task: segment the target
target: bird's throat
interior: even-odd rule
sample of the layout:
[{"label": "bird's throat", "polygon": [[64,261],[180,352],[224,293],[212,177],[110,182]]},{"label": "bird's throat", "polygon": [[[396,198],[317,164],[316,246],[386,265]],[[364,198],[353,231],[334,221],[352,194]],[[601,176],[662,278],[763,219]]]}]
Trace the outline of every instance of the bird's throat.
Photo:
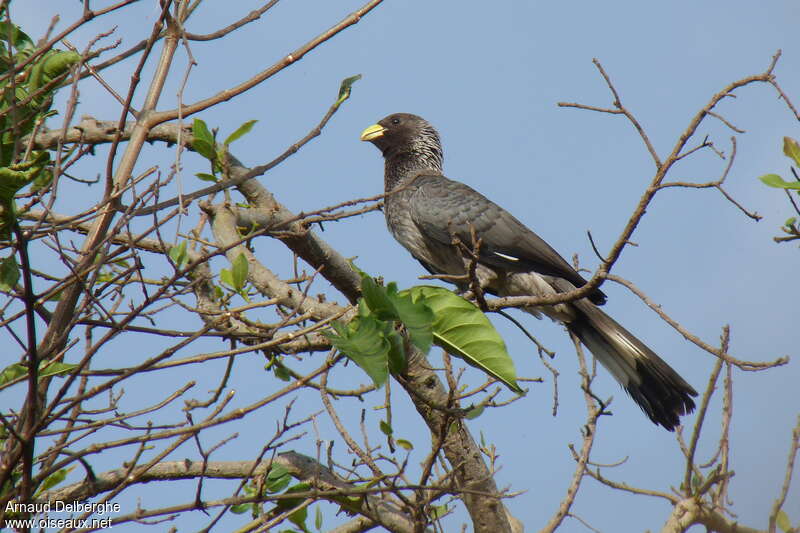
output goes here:
[{"label": "bird's throat", "polygon": [[442,174],[442,161],[440,155],[428,152],[420,151],[410,151],[385,155],[385,191],[388,192],[396,188],[404,185],[411,179],[416,176],[422,171],[429,171],[434,174]]}]

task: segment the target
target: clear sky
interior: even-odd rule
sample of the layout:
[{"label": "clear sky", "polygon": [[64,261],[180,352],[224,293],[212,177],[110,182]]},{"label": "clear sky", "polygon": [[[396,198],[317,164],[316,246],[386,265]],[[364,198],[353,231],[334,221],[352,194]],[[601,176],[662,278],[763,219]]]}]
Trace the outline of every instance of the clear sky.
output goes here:
[{"label": "clear sky", "polygon": [[[633,128],[622,117],[557,107],[559,100],[608,107],[613,99],[591,60],[598,57],[618,89],[625,105],[639,118],[661,156],[667,155],[694,113],[729,82],[765,71],[777,49],[784,50],[775,72],[786,93],[800,106],[800,4],[792,1],[556,2],[386,1],[364,19],[271,80],[200,116],[225,134],[253,117],[260,120],[254,131],[236,144],[234,154],[249,165],[265,163],[309,131],[327,110],[342,78],[361,73],[352,95],[319,138],[260,180],[290,209],[307,211],[382,192],[383,161],[375,147],[357,140],[361,130],[391,112],[411,112],[427,118],[439,131],[444,142],[446,174],[478,189],[517,216],[567,258],[579,253],[582,265],[593,270],[598,263],[585,234],[590,229],[601,253],[610,249],[653,175],[655,166]],[[758,84],[723,102],[718,111],[746,134],[738,136],[738,154],[725,187],[745,207],[765,217],[756,224],[714,190],[672,189],[658,195],[613,272],[634,282],[688,330],[715,345],[725,323],[731,326],[731,355],[761,361],[798,353],[797,311],[799,250],[797,244],[777,244],[771,239],[792,212],[783,192],[763,186],[756,177],[769,171],[788,175],[788,160],[781,154],[782,136],[800,137],[798,124],[770,86]],[[561,389],[559,416],[552,418],[550,377],[523,334],[498,320],[520,374],[549,380],[506,409],[491,410],[470,424],[473,433],[496,445],[499,457],[498,485],[528,491],[507,504],[531,532],[544,525],[562,498],[574,465],[566,443],[579,441],[584,415],[573,350],[563,327],[520,314],[520,318],[547,347],[556,350]],[[732,506],[743,524],[762,528],[783,477],[790,432],[800,409],[800,363],[795,359],[786,367],[761,373],[734,372],[734,415],[732,431]],[[184,99],[189,102],[230,87],[271,64],[361,5],[356,1],[283,0],[260,21],[224,40],[191,44],[196,61]],[[600,397],[614,396],[613,417],[603,418],[593,458],[597,463],[627,462],[605,474],[635,486],[665,491],[681,482],[683,462],[673,435],[651,424],[603,370],[594,389]],[[424,271],[389,235],[380,212],[326,225],[323,237],[367,271],[410,287]],[[682,338],[626,289],[608,284],[606,311],[647,343],[700,391],[715,360]],[[661,501],[614,492],[586,479],[573,511],[602,532],[659,530],[670,509]],[[55,14],[61,13],[60,29],[80,15],[81,3],[26,0],[12,3],[13,19],[37,39]],[[258,6],[258,1],[207,2],[188,26],[193,33],[213,32]],[[102,19],[92,31],[116,29],[124,47],[140,40],[142,25],[154,22],[155,4],[146,0],[120,18]],[[726,164],[708,150],[676,166],[668,180],[704,182],[718,178]],[[85,83],[78,113],[117,120],[117,105],[93,82]],[[695,143],[706,136],[729,155],[731,130],[711,117],[700,127]],[[402,402],[395,414],[397,432],[424,445],[426,436]],[[709,416],[701,460],[713,452],[719,424],[719,398]],[[207,171],[199,157],[184,158],[184,190],[201,188],[193,173]],[[270,377],[243,374],[242,403],[260,394]],[[128,61],[105,76],[120,92],[126,89],[132,63]],[[174,107],[183,66],[175,69],[161,107]],[[800,483],[796,483],[785,508],[794,522],[800,519]],[[225,449],[226,458],[249,457],[248,440],[240,438]],[[170,164],[170,154],[162,151],[140,165]],[[94,34],[80,31],[70,40],[81,50]],[[586,530],[574,519],[563,526],[565,532]],[[478,384],[482,376],[470,370],[464,378]],[[313,439],[296,449],[314,454]],[[323,439],[336,439],[334,431],[323,426]],[[382,393],[365,406],[381,404]]]}]

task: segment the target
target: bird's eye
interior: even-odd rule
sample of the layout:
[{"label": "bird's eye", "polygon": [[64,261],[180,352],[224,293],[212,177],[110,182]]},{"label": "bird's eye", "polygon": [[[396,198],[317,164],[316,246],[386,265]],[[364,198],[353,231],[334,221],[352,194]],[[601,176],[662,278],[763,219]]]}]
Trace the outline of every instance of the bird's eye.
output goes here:
[{"label": "bird's eye", "polygon": [[397,125],[400,124],[401,120],[398,118],[394,118],[391,120],[391,124],[393,125]]}]

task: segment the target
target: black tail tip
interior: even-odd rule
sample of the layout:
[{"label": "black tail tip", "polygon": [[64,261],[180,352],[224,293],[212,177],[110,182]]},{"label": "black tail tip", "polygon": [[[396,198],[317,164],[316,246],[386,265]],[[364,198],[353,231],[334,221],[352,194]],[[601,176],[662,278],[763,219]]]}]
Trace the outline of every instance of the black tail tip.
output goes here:
[{"label": "black tail tip", "polygon": [[670,386],[649,387],[644,383],[640,385],[626,388],[629,394],[654,424],[662,426],[669,431],[673,431],[681,424],[680,417],[692,413],[696,406],[692,397],[697,396],[697,392],[689,385],[684,382]]}]

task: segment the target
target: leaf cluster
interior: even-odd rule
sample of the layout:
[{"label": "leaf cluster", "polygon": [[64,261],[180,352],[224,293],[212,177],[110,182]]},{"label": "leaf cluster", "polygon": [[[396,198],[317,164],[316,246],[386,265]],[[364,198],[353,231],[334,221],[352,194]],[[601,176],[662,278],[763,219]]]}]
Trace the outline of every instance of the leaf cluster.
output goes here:
[{"label": "leaf cluster", "polygon": [[[800,145],[796,140],[789,137],[784,137],[783,149],[783,153],[791,160],[793,165],[790,169],[795,179],[794,181],[788,181],[783,179],[780,175],[772,173],[763,175],[759,179],[768,186],[783,189],[789,194],[792,190],[800,197],[800,178],[797,174],[796,167],[800,169]],[[779,240],[792,240],[800,237],[800,228],[797,224],[797,217],[791,217],[786,220],[780,229],[791,237],[785,238]]]},{"label": "leaf cluster", "polygon": [[23,137],[33,132],[38,123],[55,113],[51,109],[53,93],[60,87],[57,82],[82,58],[77,52],[51,49],[39,55],[18,73],[16,67],[28,61],[38,50],[31,38],[18,27],[6,20],[0,22],[0,173],[0,198],[4,209],[8,209],[10,200],[17,191],[38,179],[37,186],[47,184],[51,176],[43,171],[49,162],[49,155],[44,151],[33,151],[28,154],[22,154],[20,142]]},{"label": "leaf cluster", "polygon": [[210,130],[205,122],[200,119],[193,120],[192,133],[193,137],[191,145],[194,151],[209,160],[211,164],[211,173],[196,173],[195,175],[200,179],[206,181],[215,182],[219,181],[218,174],[224,173],[224,165],[226,160],[228,149],[231,144],[251,131],[257,120],[249,120],[241,125],[225,139],[222,145],[218,145],[216,141],[217,128]]},{"label": "leaf cluster", "polygon": [[[16,67],[29,60],[38,50],[30,37],[17,26],[3,19],[0,23],[0,241],[10,241],[12,230],[17,222],[15,197],[20,190],[31,184],[37,189],[48,185],[52,179],[49,151],[23,150],[21,139],[34,132],[38,125],[56,112],[50,110],[53,95],[59,86],[55,82],[68,72],[82,58],[75,52],[52,49],[38,56],[18,73]],[[13,255],[0,260],[0,290],[11,291],[19,279],[18,266]]]},{"label": "leaf cluster", "polygon": [[[262,499],[268,495],[302,493],[309,491],[311,487],[310,483],[302,482],[290,486],[292,478],[288,470],[282,465],[276,463],[271,466],[264,479],[263,484],[252,482],[244,487],[244,492],[247,497]],[[304,498],[282,498],[276,501],[270,509],[264,509],[264,505],[258,502],[240,504],[232,506],[231,511],[236,514],[242,514],[250,511],[253,518],[255,519],[265,514],[269,517],[276,516],[302,504]],[[288,519],[303,533],[310,533],[306,523],[308,516],[307,507],[303,507],[288,515]],[[316,527],[319,531],[321,527],[322,514],[318,511],[315,520]]]},{"label": "leaf cluster", "polygon": [[410,345],[426,355],[434,344],[499,380],[515,393],[524,393],[516,382],[516,373],[513,362],[499,333],[481,310],[472,303],[444,288],[431,286],[416,286],[400,292],[393,281],[384,287],[366,273],[360,271],[362,296],[358,302],[358,314],[347,324],[337,322],[332,325],[333,331],[326,333],[333,345],[365,371],[377,386],[383,385],[390,374],[401,374],[406,367]]}]

